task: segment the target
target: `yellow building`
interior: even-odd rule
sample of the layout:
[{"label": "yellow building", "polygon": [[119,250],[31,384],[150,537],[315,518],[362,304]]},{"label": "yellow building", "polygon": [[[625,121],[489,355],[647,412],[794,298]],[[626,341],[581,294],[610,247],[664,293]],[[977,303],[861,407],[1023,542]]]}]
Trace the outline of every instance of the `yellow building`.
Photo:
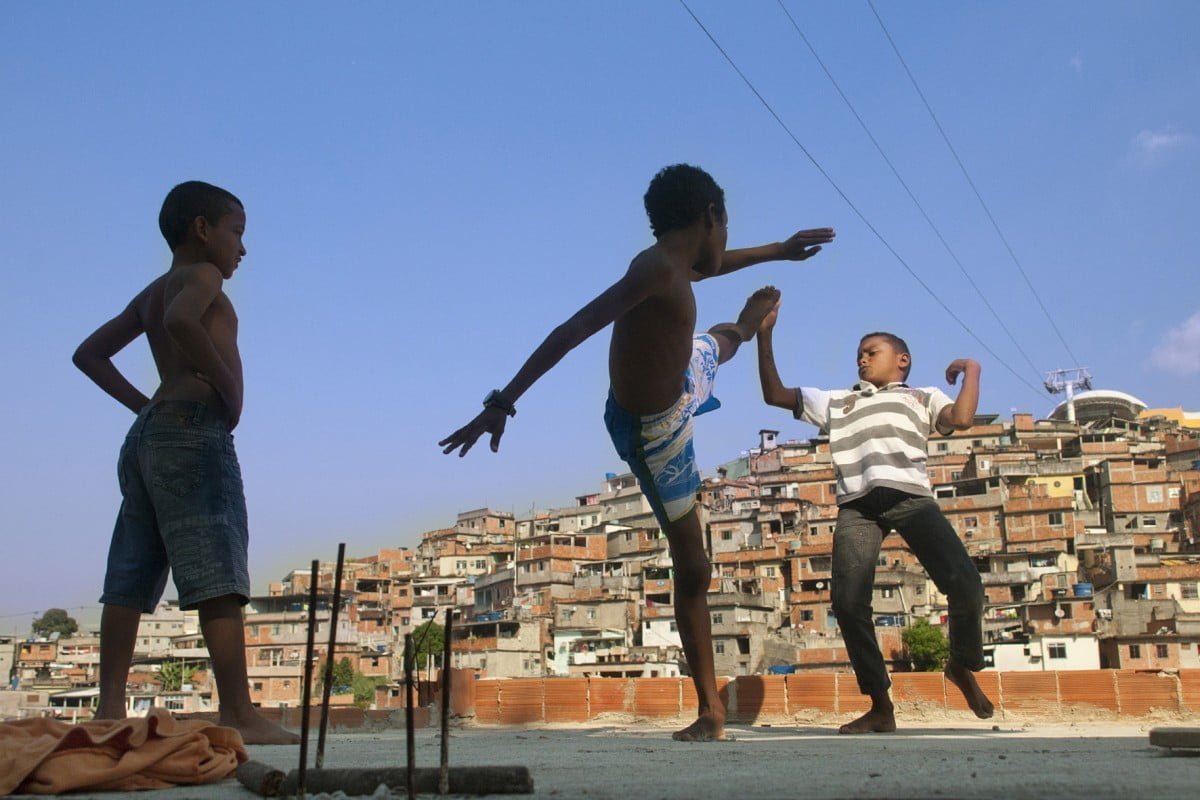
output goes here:
[{"label": "yellow building", "polygon": [[1185,411],[1180,407],[1175,408],[1147,408],[1138,415],[1138,419],[1148,419],[1154,417],[1163,417],[1178,424],[1181,428],[1200,429],[1200,412],[1191,412]]}]

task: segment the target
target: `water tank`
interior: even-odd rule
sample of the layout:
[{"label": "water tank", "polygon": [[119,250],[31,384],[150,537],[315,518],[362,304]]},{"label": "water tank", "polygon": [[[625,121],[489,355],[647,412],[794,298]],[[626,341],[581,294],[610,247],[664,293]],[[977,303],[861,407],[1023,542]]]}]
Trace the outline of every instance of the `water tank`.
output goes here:
[{"label": "water tank", "polygon": [[1094,588],[1092,583],[1088,582],[1081,582],[1073,585],[1073,592],[1075,597],[1092,597],[1094,593]]}]

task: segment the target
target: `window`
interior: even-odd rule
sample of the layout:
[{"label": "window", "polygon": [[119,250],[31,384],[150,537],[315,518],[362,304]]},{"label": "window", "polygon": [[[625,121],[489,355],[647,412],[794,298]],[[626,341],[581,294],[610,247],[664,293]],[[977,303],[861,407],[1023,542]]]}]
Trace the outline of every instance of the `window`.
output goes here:
[{"label": "window", "polygon": [[722,641],[718,641],[714,643],[714,650],[716,654],[725,654],[725,643]]},{"label": "window", "polygon": [[1139,645],[1129,645],[1129,657],[1132,659],[1141,659],[1141,651]]},{"label": "window", "polygon": [[954,481],[960,480],[962,477],[962,471],[951,471],[951,480]]},{"label": "window", "polygon": [[1048,523],[1053,526],[1062,526],[1064,523],[1063,516],[1063,512],[1060,511],[1048,512]]},{"label": "window", "polygon": [[1156,657],[1160,659],[1167,659],[1169,656],[1169,646],[1165,644],[1157,644],[1156,647]]},{"label": "window", "polygon": [[800,614],[800,620],[806,622],[813,620],[813,611],[810,609],[801,609]]},{"label": "window", "polygon": [[1196,599],[1200,598],[1200,583],[1192,582],[1194,583],[1182,583],[1180,587],[1181,589],[1181,599]]},{"label": "window", "polygon": [[1159,486],[1146,486],[1146,501],[1153,503],[1161,503],[1163,500],[1163,487]]},{"label": "window", "polygon": [[967,516],[963,518],[963,523],[965,527],[970,528],[977,528],[979,523],[978,522],[978,517],[974,516]]},{"label": "window", "polygon": [[881,589],[880,590],[880,596],[885,599],[894,597],[895,591],[892,587],[886,587]]},{"label": "window", "polygon": [[672,632],[678,632],[677,622],[675,620],[671,620],[669,624],[669,630]]},{"label": "window", "polygon": [[254,681],[252,687],[255,692],[261,692],[263,689],[263,683],[260,681]]},{"label": "window", "polygon": [[1150,528],[1157,527],[1157,519],[1152,516],[1143,516],[1141,520],[1141,524],[1143,528]]},{"label": "window", "polygon": [[712,614],[712,624],[716,625],[723,624],[723,614],[718,612]]},{"label": "window", "polygon": [[732,541],[732,531],[722,531],[721,536],[721,541]]},{"label": "window", "polygon": [[1064,643],[1053,643],[1048,645],[1048,658],[1053,659],[1066,659],[1067,657],[1066,647]]},{"label": "window", "polygon": [[944,442],[939,442],[937,445],[937,452],[947,452],[949,448],[948,443]]},{"label": "window", "polygon": [[1179,499],[1181,490],[1180,487],[1168,487],[1168,499]]},{"label": "window", "polygon": [[765,571],[766,577],[776,577],[776,567],[772,566],[766,566]]}]

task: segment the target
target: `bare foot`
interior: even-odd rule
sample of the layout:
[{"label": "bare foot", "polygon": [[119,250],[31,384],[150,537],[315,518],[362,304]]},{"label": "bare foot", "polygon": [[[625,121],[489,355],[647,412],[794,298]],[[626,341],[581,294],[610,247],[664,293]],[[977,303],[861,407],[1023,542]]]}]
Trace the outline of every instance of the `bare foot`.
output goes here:
[{"label": "bare foot", "polygon": [[856,719],[839,727],[838,734],[886,733],[896,731],[896,725],[893,707],[873,707],[870,711]]},{"label": "bare foot", "polygon": [[748,299],[738,318],[735,326],[742,337],[743,341],[748,341],[754,337],[758,330],[761,323],[766,316],[777,304],[781,296],[781,291],[772,286],[766,286],[754,292]]},{"label": "bare foot", "polygon": [[961,691],[968,705],[978,718],[983,719],[992,718],[994,711],[993,705],[980,688],[972,672],[952,660],[947,665],[943,675]]},{"label": "bare foot", "polygon": [[92,721],[103,721],[122,720],[127,717],[126,710],[123,705],[115,709],[109,709],[102,705],[99,705],[93,714]]},{"label": "bare foot", "polygon": [[702,714],[697,720],[687,727],[672,734],[672,738],[677,741],[693,742],[722,741],[726,739],[722,721],[712,714]]},{"label": "bare foot", "polygon": [[220,725],[233,728],[239,731],[245,744],[250,745],[292,745],[299,744],[300,740],[299,736],[268,720],[256,711],[250,711],[240,717],[221,715],[219,721]]}]

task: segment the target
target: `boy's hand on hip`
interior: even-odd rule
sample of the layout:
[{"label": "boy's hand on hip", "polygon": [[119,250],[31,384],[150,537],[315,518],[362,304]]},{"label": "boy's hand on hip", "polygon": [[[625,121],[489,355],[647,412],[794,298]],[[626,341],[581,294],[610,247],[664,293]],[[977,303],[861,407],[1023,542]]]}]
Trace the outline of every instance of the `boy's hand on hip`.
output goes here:
[{"label": "boy's hand on hip", "polygon": [[819,228],[799,231],[779,245],[780,251],[779,260],[803,261],[813,256],[822,249],[821,245],[831,242],[836,235],[833,228]]},{"label": "boy's hand on hip", "polygon": [[955,385],[959,375],[969,373],[973,371],[977,374],[980,370],[980,365],[975,360],[965,358],[963,359],[957,359],[948,366],[945,374],[948,384]]},{"label": "boy's hand on hip", "polygon": [[484,432],[491,434],[490,447],[493,452],[498,452],[500,440],[504,432],[508,416],[504,410],[496,407],[490,407],[483,410],[470,422],[439,442],[438,445],[444,448],[442,453],[447,454],[460,447],[459,457],[464,456]]}]

